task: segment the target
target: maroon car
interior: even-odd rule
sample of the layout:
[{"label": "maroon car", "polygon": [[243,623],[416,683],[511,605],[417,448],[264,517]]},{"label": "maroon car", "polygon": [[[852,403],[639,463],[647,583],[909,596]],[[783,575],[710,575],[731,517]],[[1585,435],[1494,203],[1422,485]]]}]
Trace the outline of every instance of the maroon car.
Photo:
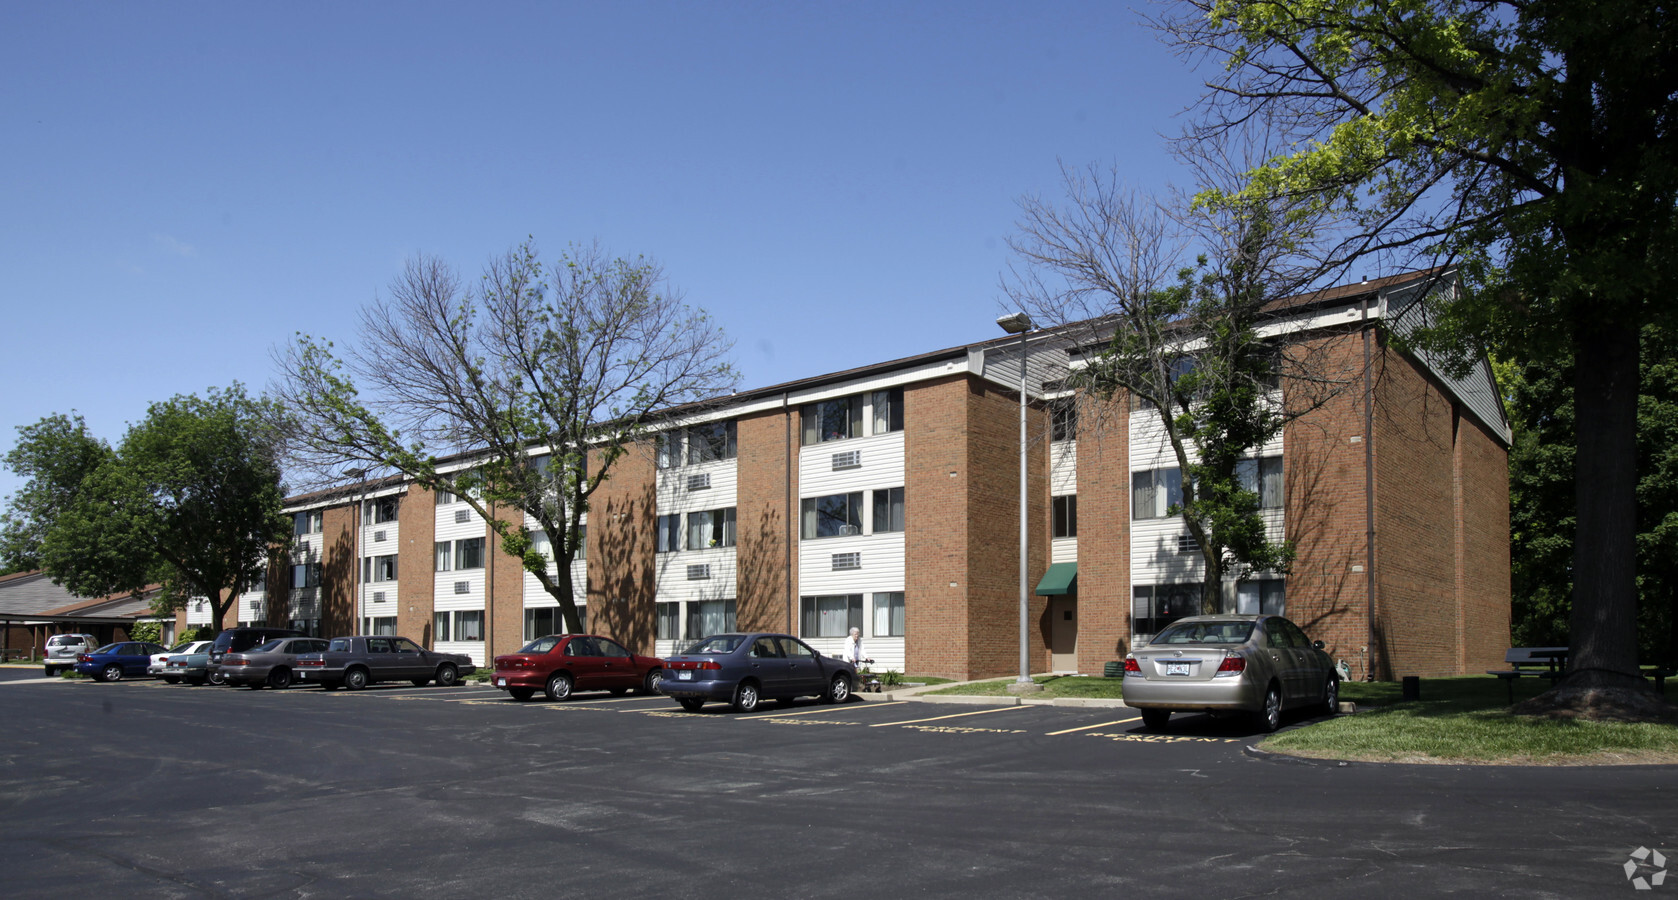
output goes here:
[{"label": "maroon car", "polygon": [[494,659],[493,686],[507,691],[515,701],[527,701],[540,689],[551,700],[565,700],[574,691],[609,691],[615,695],[634,689],[655,694],[663,674],[663,661],[658,658],[634,654],[610,638],[588,635],[550,635],[531,642],[515,653],[498,656]]}]

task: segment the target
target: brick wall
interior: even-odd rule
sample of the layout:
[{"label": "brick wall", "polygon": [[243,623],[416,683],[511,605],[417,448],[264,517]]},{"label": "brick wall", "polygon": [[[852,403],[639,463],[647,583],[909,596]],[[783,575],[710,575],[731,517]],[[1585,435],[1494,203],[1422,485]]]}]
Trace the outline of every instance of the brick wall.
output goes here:
[{"label": "brick wall", "polygon": [[[615,461],[605,482],[598,488],[590,502],[587,565],[587,624],[591,631],[618,639],[634,652],[651,653],[653,649],[655,589],[654,530],[655,521],[654,464],[651,441],[633,446]],[[598,473],[601,456],[596,452],[590,454],[590,470]]]},{"label": "brick wall", "polygon": [[969,627],[967,554],[969,461],[967,451],[966,378],[959,376],[907,386],[904,393],[905,445],[905,580],[906,670],[919,674],[951,678],[966,678],[969,666]]},{"label": "brick wall", "polygon": [[796,584],[788,578],[793,564],[787,553],[794,546],[796,517],[789,507],[789,466],[792,504],[797,504],[797,467],[790,462],[797,458],[797,408],[788,411],[774,410],[741,417],[737,421],[737,503],[736,507],[737,563],[737,626],[743,630],[794,631]]},{"label": "brick wall", "polygon": [[1078,570],[1076,593],[1079,619],[1078,669],[1086,673],[1102,673],[1106,662],[1122,659],[1129,648],[1131,596],[1128,449],[1128,402],[1122,399],[1108,404],[1087,396],[1082,400],[1079,415],[1077,488],[1078,500]]},{"label": "brick wall", "polygon": [[1507,454],[1500,441],[1470,416],[1457,417],[1456,461],[1456,494],[1458,533],[1458,569],[1460,670],[1468,674],[1503,667],[1504,652],[1510,645],[1510,535]]},{"label": "brick wall", "polygon": [[322,568],[320,583],[321,634],[327,637],[360,634],[355,601],[357,572],[356,545],[354,530],[357,519],[357,503],[353,502],[328,508],[324,511],[321,560]]},{"label": "brick wall", "polygon": [[432,493],[416,486],[411,486],[398,509],[398,527],[400,536],[397,571],[397,634],[411,638],[426,648],[433,648],[435,637],[433,633],[434,587],[435,500]]},{"label": "brick wall", "polygon": [[[486,633],[485,662],[492,665],[494,655],[515,652],[523,645],[524,569],[521,559],[506,554],[502,537],[486,525]],[[490,509],[493,516],[508,523],[515,530],[523,528],[524,513],[516,508],[499,507]]]},{"label": "brick wall", "polygon": [[1296,411],[1317,403],[1321,406],[1288,425],[1284,432],[1284,516],[1286,537],[1294,542],[1298,556],[1286,583],[1286,613],[1314,639],[1321,640],[1332,658],[1349,662],[1354,680],[1363,680],[1369,670],[1377,668],[1369,635],[1368,612],[1369,580],[1367,545],[1364,397],[1361,378],[1363,340],[1359,333],[1319,338],[1297,348],[1300,358],[1341,386],[1325,393],[1314,386],[1291,380],[1284,382],[1284,404]]}]

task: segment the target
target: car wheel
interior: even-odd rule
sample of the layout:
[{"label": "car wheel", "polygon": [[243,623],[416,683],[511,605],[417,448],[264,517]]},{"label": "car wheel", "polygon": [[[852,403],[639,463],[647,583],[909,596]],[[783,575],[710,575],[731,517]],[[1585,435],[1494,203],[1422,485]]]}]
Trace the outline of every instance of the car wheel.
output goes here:
[{"label": "car wheel", "polygon": [[1141,709],[1143,726],[1152,731],[1163,731],[1167,730],[1171,714],[1171,710],[1161,709]]},{"label": "car wheel", "polygon": [[851,688],[850,681],[842,674],[838,674],[832,680],[826,692],[822,695],[821,700],[827,703],[844,703],[851,695]]},{"label": "car wheel", "polygon": [[648,694],[657,694],[663,677],[662,669],[652,669],[646,675],[643,684],[643,693]]},{"label": "car wheel", "polygon": [[226,684],[226,676],[219,670],[209,674],[208,679],[210,683],[218,686]]},{"label": "car wheel", "polygon": [[365,688],[369,682],[368,672],[364,669],[356,667],[346,671],[343,680],[343,686],[349,690],[359,690]]},{"label": "car wheel", "polygon": [[57,673],[57,668],[49,665],[50,666],[44,666],[44,672],[46,677],[54,677]]},{"label": "car wheel", "polygon": [[181,680],[179,677],[168,676],[164,676],[163,679],[166,683],[173,685],[174,684],[179,684]]},{"label": "car wheel", "polygon": [[284,689],[289,687],[292,681],[292,674],[288,668],[281,667],[277,667],[271,670],[267,677],[267,683],[269,687],[276,689]]},{"label": "car wheel", "polygon": [[544,691],[547,698],[553,701],[564,701],[572,694],[573,684],[572,677],[562,671],[553,674],[547,682]]},{"label": "car wheel", "polygon": [[1262,708],[1257,715],[1258,724],[1261,729],[1267,732],[1274,732],[1279,728],[1282,716],[1283,703],[1281,690],[1277,685],[1273,684],[1267,688]]},{"label": "car wheel", "polygon": [[414,678],[410,680],[412,685],[416,687],[422,687],[430,683],[431,679],[429,678]]},{"label": "car wheel", "polygon": [[679,698],[678,701],[681,707],[688,712],[698,712],[704,704],[704,699],[700,698]]},{"label": "car wheel", "polygon": [[123,676],[123,671],[121,665],[113,663],[106,666],[102,671],[101,680],[108,682],[116,682],[121,680]]},{"label": "car wheel", "polygon": [[535,695],[535,690],[531,688],[510,688],[508,691],[513,700],[522,702],[530,700]]},{"label": "car wheel", "polygon": [[737,686],[732,703],[733,708],[738,712],[749,713],[756,709],[760,700],[760,687],[754,682],[746,681]]},{"label": "car wheel", "polygon": [[1338,715],[1338,678],[1331,674],[1326,680],[1324,692],[1325,697],[1323,713],[1328,716]]},{"label": "car wheel", "polygon": [[451,687],[457,684],[459,680],[458,668],[451,664],[442,664],[437,670],[435,674],[435,680],[438,686],[445,687]]}]

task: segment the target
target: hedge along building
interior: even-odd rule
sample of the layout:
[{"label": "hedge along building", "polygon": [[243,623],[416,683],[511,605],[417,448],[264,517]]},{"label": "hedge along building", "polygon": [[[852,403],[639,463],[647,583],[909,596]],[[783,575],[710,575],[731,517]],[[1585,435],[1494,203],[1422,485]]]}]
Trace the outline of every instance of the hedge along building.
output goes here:
[{"label": "hedge along building", "polygon": [[[763,629],[797,633],[822,652],[837,652],[848,627],[860,627],[877,668],[959,678],[1010,674],[1018,669],[1020,340],[1010,336],[737,394],[710,404],[671,410],[667,427],[618,460],[587,514],[586,553],[570,565],[588,629],[663,656],[710,632]],[[1461,378],[1387,340],[1421,312],[1414,298],[1436,281],[1413,274],[1332,289],[1292,303],[1270,328],[1349,379],[1257,453],[1247,468],[1271,533],[1296,540],[1299,557],[1287,577],[1262,574],[1221,586],[1224,610],[1282,612],[1301,624],[1359,677],[1456,674],[1495,665],[1507,645],[1509,617],[1507,423],[1485,363]],[[1068,395],[1063,380],[1091,347],[1070,331],[1049,330],[1026,340],[1028,644],[1032,670],[1095,673],[1174,617],[1198,610],[1202,564],[1181,519],[1166,515],[1178,478],[1154,411]],[[388,478],[289,499],[298,528],[289,558],[275,561],[268,586],[240,598],[238,620],[287,623],[311,633],[392,632],[485,661],[562,627],[552,600],[466,505]],[[1275,400],[1304,388],[1282,379]]]}]

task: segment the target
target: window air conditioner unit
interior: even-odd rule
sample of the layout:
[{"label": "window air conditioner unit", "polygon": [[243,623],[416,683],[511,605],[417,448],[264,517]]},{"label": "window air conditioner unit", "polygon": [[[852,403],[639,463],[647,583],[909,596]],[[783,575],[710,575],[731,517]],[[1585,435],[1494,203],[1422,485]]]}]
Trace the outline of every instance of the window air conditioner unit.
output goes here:
[{"label": "window air conditioner unit", "polygon": [[385,602],[386,597],[386,593],[382,591],[373,592],[372,598],[373,602],[378,603]]},{"label": "window air conditioner unit", "polygon": [[470,509],[462,509],[455,512],[455,522],[458,524],[463,524],[469,522],[470,514]]},{"label": "window air conditioner unit", "polygon": [[454,582],[454,594],[466,594],[470,592],[470,582],[462,581]]},{"label": "window air conditioner unit", "polygon": [[701,473],[687,476],[686,489],[690,491],[703,490],[711,487],[710,473]]},{"label": "window air conditioner unit", "polygon": [[847,524],[839,527],[839,534],[845,536],[853,536],[861,533],[860,526]]},{"label": "window air conditioner unit", "polygon": [[1177,538],[1177,551],[1182,554],[1197,553],[1201,550],[1193,535],[1179,535]]},{"label": "window air conditioner unit", "polygon": [[693,581],[698,580],[707,580],[711,577],[709,564],[687,565],[687,580]]},{"label": "window air conditioner unit", "polygon": [[383,531],[376,531],[373,536],[373,540],[376,542],[381,542],[387,540],[387,532]]},{"label": "window air conditioner unit", "polygon": [[839,470],[861,468],[860,449],[832,454],[832,470]]},{"label": "window air conditioner unit", "polygon": [[852,552],[850,553],[840,553],[832,555],[832,570],[836,571],[845,570],[853,570],[861,568],[860,552]]}]

